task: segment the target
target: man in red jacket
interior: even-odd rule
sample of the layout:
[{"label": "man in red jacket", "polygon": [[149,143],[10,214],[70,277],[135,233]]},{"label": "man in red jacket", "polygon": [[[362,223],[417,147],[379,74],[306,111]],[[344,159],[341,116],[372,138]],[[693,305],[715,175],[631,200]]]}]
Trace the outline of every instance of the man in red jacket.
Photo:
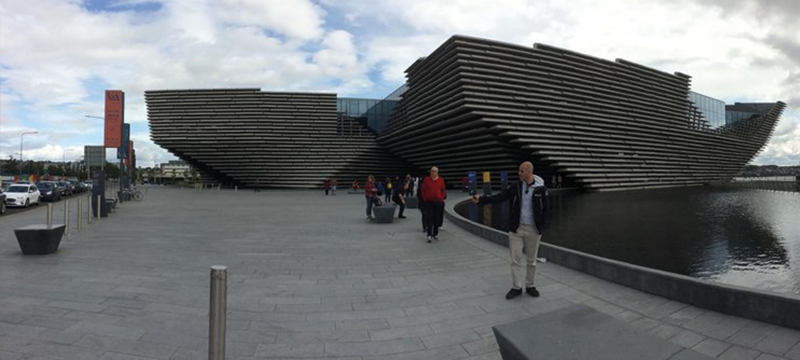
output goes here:
[{"label": "man in red jacket", "polygon": [[439,228],[438,219],[442,217],[446,195],[445,183],[443,178],[439,177],[438,173],[439,169],[435,166],[430,169],[430,175],[424,179],[421,187],[422,195],[422,199],[426,204],[425,208],[426,214],[425,214],[427,233],[427,242],[430,243],[434,240],[438,240],[438,232]]}]

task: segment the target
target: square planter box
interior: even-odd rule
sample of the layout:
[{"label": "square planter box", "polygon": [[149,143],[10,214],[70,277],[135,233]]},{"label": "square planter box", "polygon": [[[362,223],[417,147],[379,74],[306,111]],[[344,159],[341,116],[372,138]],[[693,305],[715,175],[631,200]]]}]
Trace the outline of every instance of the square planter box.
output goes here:
[{"label": "square planter box", "polygon": [[57,250],[65,230],[65,225],[30,225],[20,228],[14,230],[18,243],[23,254],[28,255],[47,254],[55,252]]},{"label": "square planter box", "polygon": [[395,205],[389,205],[383,204],[385,205],[373,207],[373,211],[375,215],[376,223],[392,223],[394,217],[395,211]]}]

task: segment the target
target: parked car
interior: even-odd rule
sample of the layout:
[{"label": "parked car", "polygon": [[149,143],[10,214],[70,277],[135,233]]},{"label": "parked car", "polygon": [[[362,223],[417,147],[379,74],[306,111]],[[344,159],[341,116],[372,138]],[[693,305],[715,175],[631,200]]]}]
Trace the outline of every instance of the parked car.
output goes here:
[{"label": "parked car", "polygon": [[36,184],[36,185],[40,192],[41,197],[43,201],[48,201],[53,202],[61,199],[62,195],[61,193],[62,189],[60,189],[57,183],[52,181],[42,181]]},{"label": "parked car", "polygon": [[73,190],[72,185],[65,181],[57,181],[58,185],[63,188],[62,192],[62,196],[70,196],[73,194]]},{"label": "parked car", "polygon": [[85,190],[83,184],[75,180],[68,180],[68,183],[72,185],[73,189],[73,193],[83,193]]},{"label": "parked car", "polygon": [[4,190],[0,189],[0,215],[4,214],[6,211],[7,206],[6,203],[6,194],[2,191]]},{"label": "parked car", "polygon": [[57,191],[59,192],[60,196],[61,197],[67,196],[66,195],[66,191],[67,191],[65,187],[57,181],[52,181],[57,187]]},{"label": "parked car", "polygon": [[78,186],[80,187],[82,193],[88,191],[88,187],[82,182],[78,182]]},{"label": "parked car", "polygon": [[40,193],[36,185],[30,184],[12,184],[6,192],[7,197],[6,202],[7,206],[27,207],[31,205],[40,203]]},{"label": "parked car", "polygon": [[85,180],[83,183],[87,190],[91,191],[93,187],[93,181],[91,180]]}]

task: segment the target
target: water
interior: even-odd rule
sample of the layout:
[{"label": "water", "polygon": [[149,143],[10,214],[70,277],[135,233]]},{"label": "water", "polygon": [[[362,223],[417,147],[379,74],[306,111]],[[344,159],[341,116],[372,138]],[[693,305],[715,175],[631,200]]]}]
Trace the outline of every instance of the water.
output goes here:
[{"label": "water", "polygon": [[[617,260],[712,281],[778,292],[800,294],[800,195],[793,193],[746,189],[725,189],[710,187],[681,188],[594,193],[551,193],[551,204],[548,216],[548,226],[543,238],[545,242]],[[464,204],[455,208],[463,217],[507,232],[507,204],[483,206]]]}]

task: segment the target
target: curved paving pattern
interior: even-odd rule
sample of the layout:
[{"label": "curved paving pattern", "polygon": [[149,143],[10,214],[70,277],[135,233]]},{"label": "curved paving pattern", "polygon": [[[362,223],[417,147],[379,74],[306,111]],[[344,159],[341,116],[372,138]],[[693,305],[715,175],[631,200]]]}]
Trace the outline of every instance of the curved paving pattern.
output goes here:
[{"label": "curved paving pattern", "polygon": [[[720,358],[800,359],[800,332],[715,313],[631,290],[549,263],[541,265],[537,283],[543,295],[539,298],[522,297],[509,302],[503,298],[510,280],[506,249],[478,238],[446,222],[439,244],[425,244],[417,210],[408,210],[409,219],[383,226],[365,221],[363,195],[324,196],[322,191],[282,191],[246,192],[149,188],[142,203],[124,203],[110,219],[95,223],[64,240],[57,255],[37,257],[21,257],[11,229],[45,219],[44,208],[0,219],[0,359],[206,359],[209,265],[229,265],[228,359],[320,358],[361,359],[500,359],[490,327],[580,302],[688,348]],[[56,208],[55,219],[63,218]]]}]

